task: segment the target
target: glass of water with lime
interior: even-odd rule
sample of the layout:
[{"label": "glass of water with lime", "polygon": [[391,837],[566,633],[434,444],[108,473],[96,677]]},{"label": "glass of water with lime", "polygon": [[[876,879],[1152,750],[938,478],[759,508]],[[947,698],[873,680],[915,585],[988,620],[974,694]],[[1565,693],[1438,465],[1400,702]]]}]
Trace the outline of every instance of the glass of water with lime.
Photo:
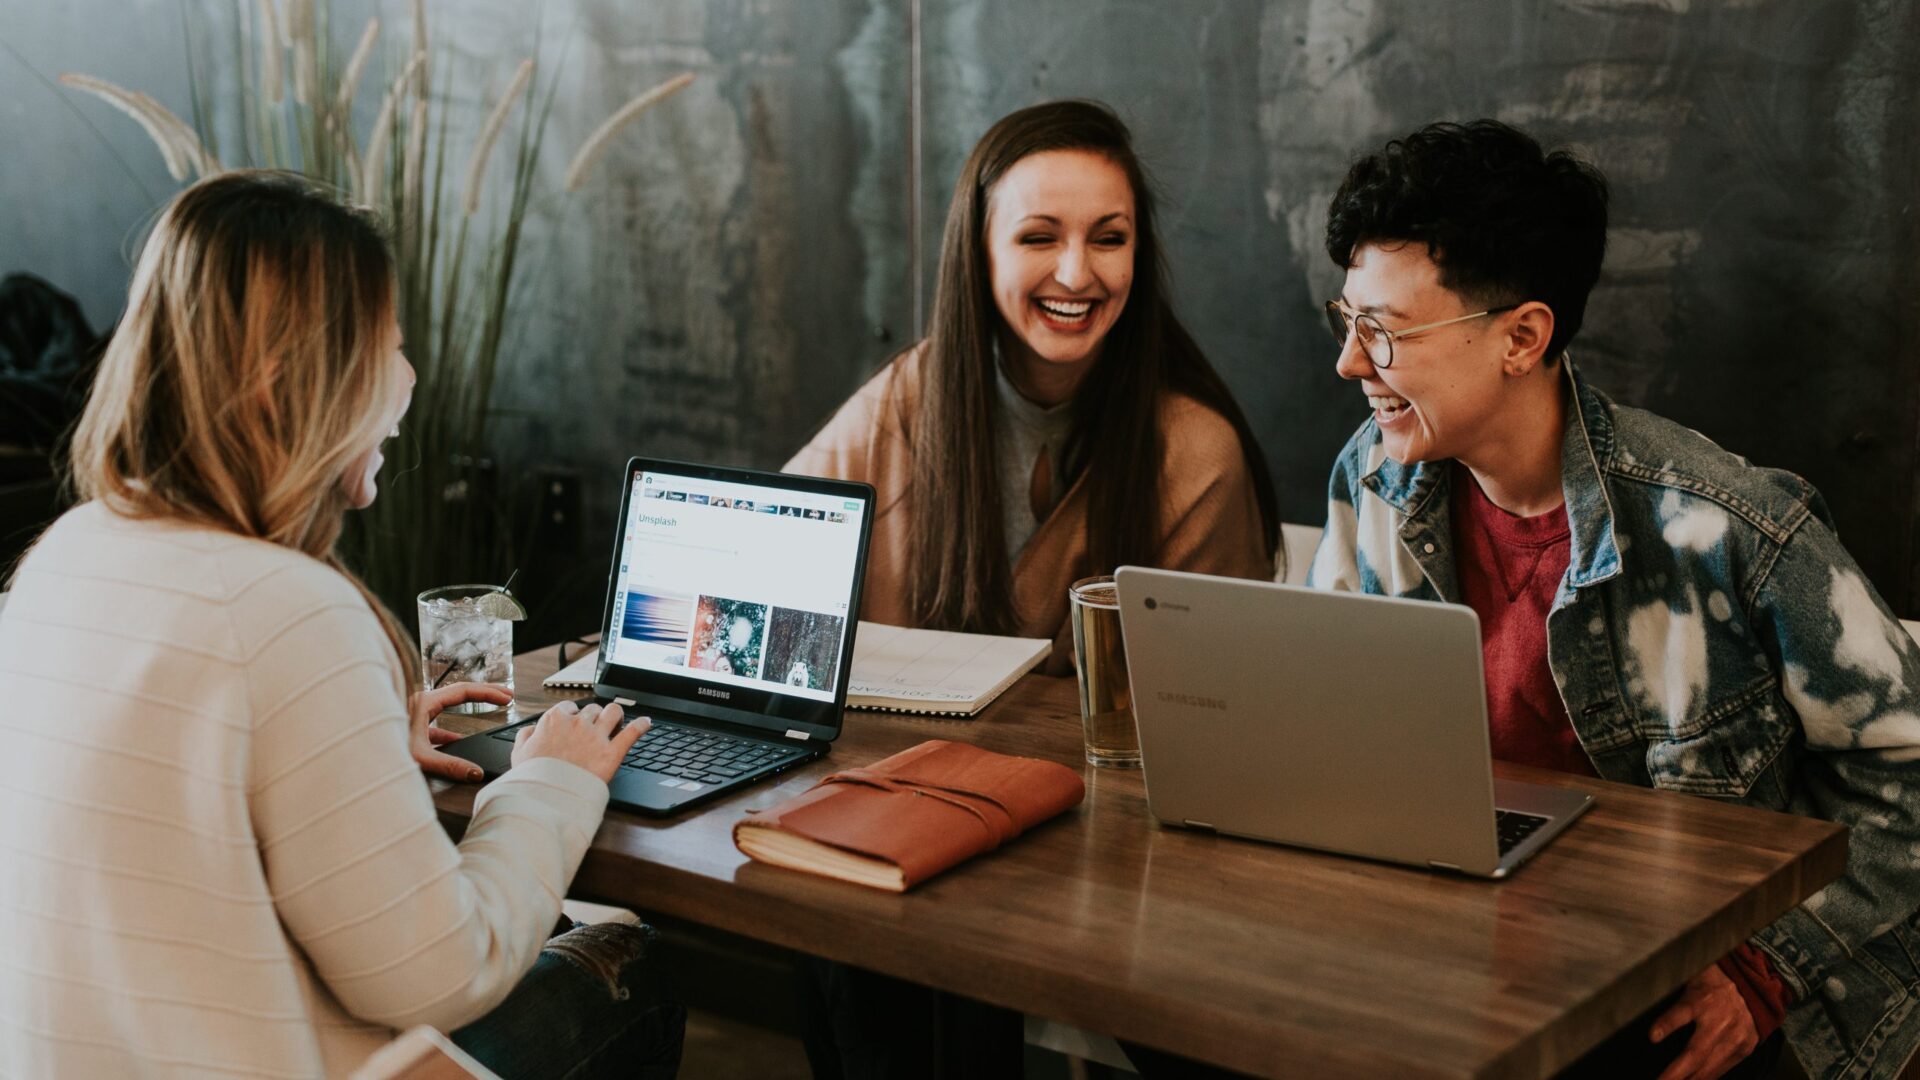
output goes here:
[{"label": "glass of water with lime", "polygon": [[[461,682],[493,683],[513,691],[513,624],[528,614],[516,598],[501,585],[455,585],[426,590],[417,597],[424,688],[430,690]],[[453,706],[450,711],[471,714],[490,713],[506,707],[486,702],[475,702]]]}]

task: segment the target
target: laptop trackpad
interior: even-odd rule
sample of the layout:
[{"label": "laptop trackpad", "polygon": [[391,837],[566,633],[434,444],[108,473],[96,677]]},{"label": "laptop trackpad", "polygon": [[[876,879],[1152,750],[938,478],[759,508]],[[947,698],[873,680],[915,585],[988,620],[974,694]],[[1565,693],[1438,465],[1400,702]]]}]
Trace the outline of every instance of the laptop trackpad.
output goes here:
[{"label": "laptop trackpad", "polygon": [[618,769],[609,787],[610,802],[623,803],[648,809],[665,810],[691,798],[698,792],[686,791],[681,780],[649,771],[630,768]]},{"label": "laptop trackpad", "polygon": [[1585,809],[1592,800],[1590,795],[1575,789],[1555,787],[1495,777],[1494,783],[1494,801],[1497,809],[1542,816],[1555,819],[1570,818]]}]

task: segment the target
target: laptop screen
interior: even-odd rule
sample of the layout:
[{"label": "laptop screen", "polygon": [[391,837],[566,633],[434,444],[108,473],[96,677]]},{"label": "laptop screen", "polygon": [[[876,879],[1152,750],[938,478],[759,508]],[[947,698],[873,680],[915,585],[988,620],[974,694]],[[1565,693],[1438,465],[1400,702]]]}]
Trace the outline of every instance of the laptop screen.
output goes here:
[{"label": "laptop screen", "polygon": [[629,466],[617,557],[614,562],[602,653],[609,668],[642,676],[633,688],[726,708],[814,720],[843,701],[870,511],[870,487],[738,470],[637,461]]}]

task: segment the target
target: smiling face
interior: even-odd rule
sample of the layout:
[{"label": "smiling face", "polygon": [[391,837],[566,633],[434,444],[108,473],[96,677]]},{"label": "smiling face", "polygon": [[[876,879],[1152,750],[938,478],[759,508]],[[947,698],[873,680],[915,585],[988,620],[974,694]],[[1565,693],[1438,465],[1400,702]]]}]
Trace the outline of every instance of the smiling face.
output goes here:
[{"label": "smiling face", "polygon": [[[1377,368],[1351,333],[1338,356],[1337,371],[1344,378],[1358,382],[1373,409],[1388,457],[1403,464],[1467,457],[1481,440],[1502,428],[1502,411],[1509,399],[1510,337],[1505,331],[1511,317],[1496,315],[1436,328],[1393,343],[1391,367]],[[1364,244],[1354,250],[1341,298],[1350,309],[1373,315],[1389,331],[1441,321],[1485,309],[1441,285],[1439,268],[1423,243]]]},{"label": "smiling face", "polygon": [[1090,370],[1129,296],[1135,265],[1135,197],[1125,170],[1104,156],[1086,151],[1047,151],[1023,157],[1002,175],[990,194],[986,230],[992,293],[1008,334],[1004,344],[1016,385],[1072,388]]},{"label": "smiling face", "polygon": [[[384,349],[389,369],[394,373],[393,388],[384,405],[390,417],[381,427],[390,432],[386,437],[397,436],[399,422],[410,406],[411,394],[416,378],[414,370],[403,354],[401,332],[396,320],[389,328]],[[371,505],[377,496],[377,474],[385,459],[381,450],[384,440],[368,449],[350,465],[340,484],[351,509],[363,509]]]}]

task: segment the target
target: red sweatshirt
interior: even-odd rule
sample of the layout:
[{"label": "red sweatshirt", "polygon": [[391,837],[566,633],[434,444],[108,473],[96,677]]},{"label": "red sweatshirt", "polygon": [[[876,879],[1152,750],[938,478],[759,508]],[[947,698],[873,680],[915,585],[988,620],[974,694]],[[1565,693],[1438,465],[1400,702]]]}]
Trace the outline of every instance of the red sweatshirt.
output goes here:
[{"label": "red sweatshirt", "polygon": [[[1574,730],[1547,661],[1547,616],[1570,559],[1570,529],[1564,506],[1526,519],[1506,513],[1486,497],[1468,469],[1456,463],[1453,470],[1451,508],[1457,583],[1461,600],[1477,613],[1480,623],[1492,752],[1495,759],[1590,776],[1597,775]],[[1744,943],[1718,963],[1745,1000],[1761,1041],[1778,1029],[1793,996],[1762,951]]]}]

